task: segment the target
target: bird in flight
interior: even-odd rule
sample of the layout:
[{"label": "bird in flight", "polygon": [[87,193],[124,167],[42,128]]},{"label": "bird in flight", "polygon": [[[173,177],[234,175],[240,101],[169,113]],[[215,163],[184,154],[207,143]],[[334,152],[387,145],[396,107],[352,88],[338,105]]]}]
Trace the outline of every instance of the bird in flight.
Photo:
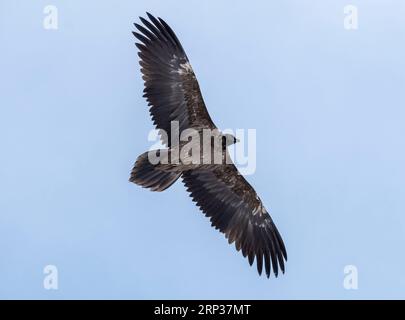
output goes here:
[{"label": "bird in flight", "polygon": [[[174,32],[164,20],[147,13],[149,20],[139,17],[143,25],[135,23],[138,32],[132,32],[139,41],[136,45],[139,51],[141,71],[144,82],[144,95],[150,108],[150,113],[154,124],[159,131],[162,142],[166,148],[154,151],[154,155],[159,158],[160,162],[151,161],[151,150],[139,156],[131,172],[129,181],[154,191],[164,191],[180,178],[193,200],[201,210],[210,220],[213,227],[223,233],[230,244],[234,243],[237,250],[247,257],[251,266],[256,259],[257,271],[261,275],[264,267],[265,273],[269,278],[272,270],[276,278],[280,269],[284,274],[287,255],[282,238],[273,221],[254,189],[239,172],[230,159],[227,147],[239,141],[231,134],[222,134],[213,122],[206,108],[197,80],[184,49]],[[190,152],[178,152],[187,142],[174,140],[173,123],[177,123],[179,133],[185,130],[192,129],[198,137],[202,137],[205,130],[211,130],[215,141],[208,143],[208,147],[191,159]],[[211,159],[219,152],[219,161],[206,161]],[[200,145],[200,139],[193,139],[197,141],[192,146]],[[177,155],[180,161],[173,161]]]}]

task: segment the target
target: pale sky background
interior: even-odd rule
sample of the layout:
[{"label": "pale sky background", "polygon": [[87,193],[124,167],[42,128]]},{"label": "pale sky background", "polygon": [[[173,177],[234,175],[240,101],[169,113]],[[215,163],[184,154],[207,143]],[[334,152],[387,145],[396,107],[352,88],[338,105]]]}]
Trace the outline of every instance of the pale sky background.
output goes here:
[{"label": "pale sky background", "polygon": [[[227,299],[335,298],[342,299],[377,298],[405,298],[405,50],[405,2],[398,0],[323,1],[319,0],[249,1],[154,1],[148,0],[94,1],[64,0],[44,1],[0,0],[0,148],[0,298],[75,299],[91,298],[144,299],[216,298]],[[127,182],[135,158],[150,147],[147,135],[152,126],[144,99],[132,24],[146,11],[163,17],[177,33],[192,63],[212,118],[222,128],[255,128],[257,132],[257,173],[248,177],[271,213],[285,241],[289,255],[286,274],[276,279],[261,277],[209,222],[192,202],[180,181],[164,193],[153,193]],[[49,292],[43,288],[43,267],[56,264],[59,272],[59,290]],[[59,13],[59,30],[45,30],[42,25],[44,7],[49,4],[57,6]],[[345,264],[358,266],[360,288],[348,292],[343,286]],[[359,30],[345,31],[343,7],[349,4],[358,5]]]}]

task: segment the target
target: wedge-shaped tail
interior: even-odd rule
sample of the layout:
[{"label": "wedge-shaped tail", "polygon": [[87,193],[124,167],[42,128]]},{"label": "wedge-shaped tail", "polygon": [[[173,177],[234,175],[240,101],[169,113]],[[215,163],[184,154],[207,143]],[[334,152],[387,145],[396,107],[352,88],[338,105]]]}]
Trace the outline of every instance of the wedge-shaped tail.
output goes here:
[{"label": "wedge-shaped tail", "polygon": [[131,175],[129,181],[139,185],[145,188],[148,188],[152,191],[163,191],[170,187],[177,179],[181,176],[182,172],[176,172],[164,171],[159,169],[159,165],[155,165],[150,162],[148,156],[148,151],[138,157],[132,170]]}]

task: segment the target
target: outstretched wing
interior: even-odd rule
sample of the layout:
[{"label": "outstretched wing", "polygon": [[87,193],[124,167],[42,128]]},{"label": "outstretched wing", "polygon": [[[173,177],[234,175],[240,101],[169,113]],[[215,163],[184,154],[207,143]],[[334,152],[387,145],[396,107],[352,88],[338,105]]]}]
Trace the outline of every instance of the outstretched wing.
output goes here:
[{"label": "outstretched wing", "polygon": [[157,129],[165,131],[168,139],[164,139],[164,135],[162,135],[163,142],[170,147],[171,143],[171,121],[178,121],[180,134],[184,129],[191,128],[216,128],[207,111],[201,94],[197,80],[187,57],[178,39],[175,34],[165,21],[160,18],[157,19],[147,12],[150,21],[140,17],[144,26],[135,23],[135,25],[139,32],[132,32],[141,43],[136,43],[139,53],[142,77],[145,82],[144,95],[149,103],[152,119]]},{"label": "outstretched wing", "polygon": [[256,259],[258,273],[261,274],[264,264],[267,277],[269,277],[272,269],[277,278],[279,267],[284,274],[284,260],[287,260],[287,253],[282,239],[275,225],[252,186],[247,182],[234,165],[218,165],[214,170],[210,169],[199,169],[183,172],[183,181],[192,198],[211,221],[212,226],[224,233],[230,244],[234,242],[237,250],[242,250],[243,257],[247,257],[251,266]]}]

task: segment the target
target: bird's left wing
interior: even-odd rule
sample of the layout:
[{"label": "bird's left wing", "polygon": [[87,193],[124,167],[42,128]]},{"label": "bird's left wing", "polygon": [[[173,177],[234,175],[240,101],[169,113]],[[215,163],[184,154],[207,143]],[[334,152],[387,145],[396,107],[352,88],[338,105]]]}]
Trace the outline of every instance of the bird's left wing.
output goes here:
[{"label": "bird's left wing", "polygon": [[238,171],[234,164],[218,165],[215,169],[209,168],[202,168],[183,172],[183,181],[192,198],[211,221],[212,226],[224,233],[230,244],[234,241],[237,251],[242,250],[243,257],[247,257],[251,266],[256,259],[258,273],[262,274],[263,264],[268,278],[272,270],[277,277],[279,268],[284,272],[284,260],[287,260],[287,253],[282,239],[270,216],[252,187]]},{"label": "bird's left wing", "polygon": [[149,103],[151,116],[157,129],[164,130],[168,136],[163,142],[169,147],[171,146],[171,121],[178,121],[180,134],[183,130],[190,128],[204,128],[215,129],[216,127],[211,119],[205,106],[198,82],[185,52],[179,40],[171,28],[163,19],[155,17],[148,13],[149,21],[140,17],[143,25],[135,24],[139,32],[132,33],[142,43],[136,43],[139,51],[141,70],[145,86],[144,95]]}]

